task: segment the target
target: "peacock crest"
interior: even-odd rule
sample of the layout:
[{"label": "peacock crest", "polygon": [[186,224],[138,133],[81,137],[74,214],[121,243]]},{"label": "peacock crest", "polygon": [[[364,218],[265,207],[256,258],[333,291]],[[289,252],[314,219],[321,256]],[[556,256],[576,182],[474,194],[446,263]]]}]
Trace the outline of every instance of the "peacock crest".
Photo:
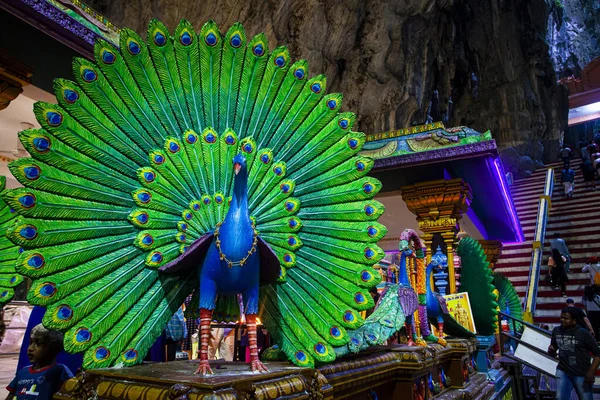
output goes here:
[{"label": "peacock crest", "polygon": [[[10,170],[24,187],[3,192],[2,198],[19,215],[6,232],[11,242],[23,249],[16,262],[16,271],[33,279],[28,302],[47,307],[44,325],[65,331],[65,350],[84,353],[84,368],[94,368],[138,364],[186,296],[198,289],[196,275],[162,275],[158,269],[181,256],[202,236],[215,231],[230,208],[234,178],[233,158],[240,153],[246,159],[248,212],[259,237],[267,243],[278,258],[281,268],[277,283],[261,286],[259,316],[291,361],[306,366],[335,359],[334,348],[348,343],[348,331],[364,324],[359,312],[374,306],[368,289],[380,282],[380,274],[372,268],[385,254],[376,244],[388,231],[377,221],[384,207],[372,197],[381,189],[381,183],[367,175],[374,161],[357,154],[365,141],[365,134],[352,131],[355,114],[341,111],[342,94],[326,94],[326,76],[309,77],[307,61],[292,62],[285,46],[270,50],[264,33],[249,40],[239,22],[223,35],[211,20],[197,34],[188,21],[181,21],[172,34],[156,19],[149,24],[146,41],[130,29],[121,30],[119,49],[99,39],[94,48],[95,62],[77,57],[73,62],[73,80],[56,79],[54,89],[58,104],[38,102],[33,109],[42,128],[20,132],[19,138],[32,157],[11,162]],[[231,319],[232,300],[225,295],[217,300],[216,319]]]}]

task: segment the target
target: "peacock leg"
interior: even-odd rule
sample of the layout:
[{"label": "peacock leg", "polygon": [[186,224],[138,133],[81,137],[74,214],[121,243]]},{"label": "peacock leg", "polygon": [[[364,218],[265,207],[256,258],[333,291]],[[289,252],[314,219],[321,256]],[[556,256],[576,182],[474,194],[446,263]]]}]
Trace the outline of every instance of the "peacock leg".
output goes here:
[{"label": "peacock leg", "polygon": [[212,317],[213,310],[206,309],[204,308],[200,308],[200,346],[199,353],[200,363],[198,368],[195,374],[207,375],[208,374],[213,374],[208,361],[208,342],[209,342]]},{"label": "peacock leg", "polygon": [[246,322],[248,330],[248,337],[250,352],[250,357],[251,367],[253,372],[269,372],[266,366],[260,361],[258,356],[257,337],[256,314],[250,314],[246,316]]}]

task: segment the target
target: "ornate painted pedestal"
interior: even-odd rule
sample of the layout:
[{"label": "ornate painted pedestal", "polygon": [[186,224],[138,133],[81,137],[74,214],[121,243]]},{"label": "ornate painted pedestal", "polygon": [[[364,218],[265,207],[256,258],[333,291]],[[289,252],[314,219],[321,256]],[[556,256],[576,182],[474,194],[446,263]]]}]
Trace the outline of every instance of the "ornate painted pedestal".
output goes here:
[{"label": "ornate painted pedestal", "polygon": [[487,383],[485,375],[477,373],[471,366],[471,360],[476,354],[478,344],[475,339],[448,339],[448,346],[433,345],[425,348],[400,345],[375,347],[366,352],[346,357],[338,362],[315,369],[295,367],[286,362],[271,362],[267,364],[271,372],[264,374],[250,373],[248,364],[224,362],[210,362],[215,374],[208,377],[194,376],[197,365],[195,361],[180,361],[165,363],[145,364],[125,369],[111,369],[88,371],[66,382],[56,399],[85,399],[94,398],[111,400],[224,399],[333,399],[374,400],[406,398],[419,400],[438,399],[488,399],[494,394],[494,386]]}]

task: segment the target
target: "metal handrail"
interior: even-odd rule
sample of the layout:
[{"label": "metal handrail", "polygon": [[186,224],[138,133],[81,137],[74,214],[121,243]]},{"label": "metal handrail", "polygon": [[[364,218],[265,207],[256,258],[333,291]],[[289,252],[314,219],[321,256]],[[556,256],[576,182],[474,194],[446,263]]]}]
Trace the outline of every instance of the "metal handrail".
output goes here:
[{"label": "metal handrail", "polygon": [[543,251],[547,221],[551,204],[551,198],[554,187],[554,168],[547,168],[546,178],[543,195],[540,196],[539,200],[534,239],[532,245],[532,253],[527,288],[523,307],[525,320],[531,323],[535,314],[537,295]]}]

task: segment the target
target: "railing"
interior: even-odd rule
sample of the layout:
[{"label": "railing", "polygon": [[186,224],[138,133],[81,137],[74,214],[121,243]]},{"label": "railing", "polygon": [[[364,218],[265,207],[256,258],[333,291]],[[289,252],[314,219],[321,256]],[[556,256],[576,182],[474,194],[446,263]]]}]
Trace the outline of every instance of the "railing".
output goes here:
[{"label": "railing", "polygon": [[535,312],[537,295],[543,251],[548,216],[551,205],[551,198],[554,186],[554,168],[549,168],[546,174],[546,178],[543,195],[540,196],[539,200],[534,239],[532,245],[532,254],[529,275],[524,304],[524,319],[528,322],[532,323]]}]

